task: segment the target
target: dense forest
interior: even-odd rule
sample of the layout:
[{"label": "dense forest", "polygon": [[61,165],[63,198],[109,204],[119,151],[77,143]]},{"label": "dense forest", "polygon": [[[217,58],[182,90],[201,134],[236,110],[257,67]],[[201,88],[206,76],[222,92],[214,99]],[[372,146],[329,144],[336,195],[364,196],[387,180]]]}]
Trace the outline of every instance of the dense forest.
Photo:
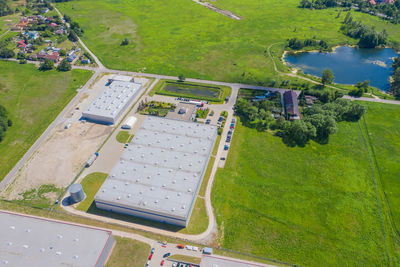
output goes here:
[{"label": "dense forest", "polygon": [[392,66],[394,70],[392,76],[391,86],[390,90],[396,99],[400,100],[400,57],[397,57],[392,65]]},{"label": "dense forest", "polygon": [[3,16],[9,15],[14,13],[13,12],[13,11],[9,5],[8,6],[7,0],[0,0],[0,17]]}]

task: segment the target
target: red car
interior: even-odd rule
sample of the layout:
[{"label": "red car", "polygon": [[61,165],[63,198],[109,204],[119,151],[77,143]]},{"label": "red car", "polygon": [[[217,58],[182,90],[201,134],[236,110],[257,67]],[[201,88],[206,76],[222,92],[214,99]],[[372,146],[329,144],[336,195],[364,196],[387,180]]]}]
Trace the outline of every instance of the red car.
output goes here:
[{"label": "red car", "polygon": [[163,266],[165,261],[164,259],[162,260],[160,265]]},{"label": "red car", "polygon": [[154,254],[150,254],[148,259],[151,260],[153,255]]},{"label": "red car", "polygon": [[185,246],[181,244],[178,244],[176,247],[180,249],[186,248],[185,247]]}]

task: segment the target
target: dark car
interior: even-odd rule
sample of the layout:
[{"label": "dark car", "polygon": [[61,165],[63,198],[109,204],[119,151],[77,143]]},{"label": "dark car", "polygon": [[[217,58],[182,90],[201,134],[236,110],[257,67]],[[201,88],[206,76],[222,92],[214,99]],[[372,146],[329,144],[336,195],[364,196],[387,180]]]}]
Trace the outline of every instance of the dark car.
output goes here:
[{"label": "dark car", "polygon": [[211,122],[210,118],[209,120],[208,118],[205,123],[206,124],[210,124]]},{"label": "dark car", "polygon": [[231,140],[232,139],[228,136],[226,140],[227,143],[228,141],[228,144]]},{"label": "dark car", "polygon": [[228,150],[229,149],[229,145],[225,145],[224,148],[224,150]]},{"label": "dark car", "polygon": [[231,136],[232,136],[232,132],[233,133],[231,130],[227,132],[229,133],[226,135]]},{"label": "dark car", "polygon": [[231,123],[235,123],[236,121],[234,117],[231,122]]},{"label": "dark car", "polygon": [[167,253],[163,255],[163,258],[166,258],[170,256],[171,254],[172,253]]},{"label": "dark car", "polygon": [[235,128],[235,124],[233,122],[230,126],[230,129],[234,129]]},{"label": "dark car", "polygon": [[226,160],[226,158],[224,157],[219,158],[222,160]]}]

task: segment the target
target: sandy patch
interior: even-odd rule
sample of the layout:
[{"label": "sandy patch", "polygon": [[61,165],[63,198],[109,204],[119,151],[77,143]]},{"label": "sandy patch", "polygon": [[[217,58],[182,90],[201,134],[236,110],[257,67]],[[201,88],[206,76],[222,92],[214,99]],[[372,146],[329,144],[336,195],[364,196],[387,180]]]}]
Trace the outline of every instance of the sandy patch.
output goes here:
[{"label": "sandy patch", "polygon": [[16,199],[20,198],[19,194],[39,187],[45,184],[52,184],[59,188],[65,187],[71,183],[73,179],[88,159],[98,148],[110,133],[112,128],[107,126],[89,123],[82,123],[76,122],[67,130],[61,125],[54,129],[51,135],[37,150],[27,163],[23,167],[13,182],[3,195],[5,197],[9,199]]}]

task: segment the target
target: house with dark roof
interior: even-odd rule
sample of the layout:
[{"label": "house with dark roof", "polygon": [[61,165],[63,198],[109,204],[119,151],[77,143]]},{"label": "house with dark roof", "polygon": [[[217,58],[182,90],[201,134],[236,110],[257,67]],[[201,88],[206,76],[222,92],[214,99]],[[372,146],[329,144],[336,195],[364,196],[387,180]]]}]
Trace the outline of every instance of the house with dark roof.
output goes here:
[{"label": "house with dark roof", "polygon": [[298,97],[295,91],[289,90],[291,91],[286,91],[283,95],[284,105],[286,117],[288,119],[300,119],[300,114],[298,104]]}]

